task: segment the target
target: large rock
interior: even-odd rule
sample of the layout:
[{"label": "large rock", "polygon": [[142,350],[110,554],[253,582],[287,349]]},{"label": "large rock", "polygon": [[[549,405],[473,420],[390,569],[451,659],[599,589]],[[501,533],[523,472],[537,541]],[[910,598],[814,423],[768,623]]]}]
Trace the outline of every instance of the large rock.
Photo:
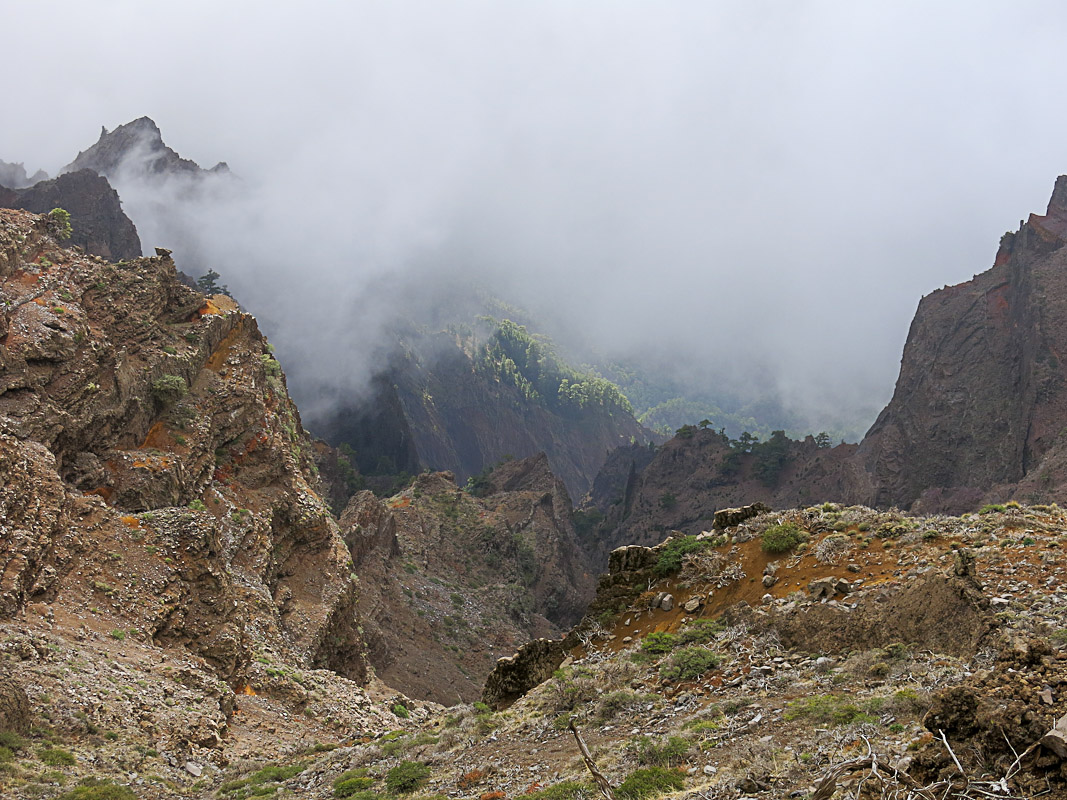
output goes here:
[{"label": "large rock", "polygon": [[743,522],[760,514],[770,512],[771,508],[764,503],[759,502],[736,508],[729,508],[716,511],[714,515],[714,527],[721,530],[739,525]]},{"label": "large rock", "polygon": [[18,733],[25,733],[29,728],[31,719],[30,704],[24,689],[15,678],[0,671],[0,731],[12,731]]},{"label": "large rock", "polygon": [[564,660],[565,654],[563,642],[545,639],[537,639],[524,645],[512,656],[499,659],[495,668],[488,678],[482,694],[482,701],[494,709],[506,708],[525,693],[549,678]]}]

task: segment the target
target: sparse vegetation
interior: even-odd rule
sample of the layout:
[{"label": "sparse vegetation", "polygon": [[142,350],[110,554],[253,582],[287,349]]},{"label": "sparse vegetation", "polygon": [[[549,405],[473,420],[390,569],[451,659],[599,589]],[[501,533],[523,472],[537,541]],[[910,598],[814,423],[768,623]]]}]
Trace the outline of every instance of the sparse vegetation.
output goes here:
[{"label": "sparse vegetation", "polygon": [[338,798],[349,798],[366,791],[375,784],[375,780],[367,776],[367,770],[363,768],[347,771],[338,776],[333,782],[334,796]]},{"label": "sparse vegetation", "polygon": [[66,210],[57,207],[51,210],[48,215],[50,229],[58,241],[66,241],[71,237],[73,232],[71,222],[71,216]]},{"label": "sparse vegetation", "polygon": [[55,800],[138,800],[137,795],[128,787],[118,785],[108,781],[97,781],[89,778],[91,782],[80,785],[59,795]]},{"label": "sparse vegetation", "polygon": [[590,800],[600,795],[592,784],[575,781],[562,781],[557,784],[524,794],[524,800]]},{"label": "sparse vegetation", "polygon": [[641,646],[641,650],[647,653],[654,654],[663,654],[668,652],[673,649],[677,642],[675,635],[664,631],[649,633],[642,642]]},{"label": "sparse vegetation", "polygon": [[658,742],[644,736],[636,742],[635,747],[639,764],[647,766],[675,766],[680,762],[691,747],[690,742],[683,737],[672,736]]},{"label": "sparse vegetation", "polygon": [[681,567],[685,555],[702,551],[709,546],[708,541],[698,539],[694,536],[673,537],[661,550],[654,571],[656,575],[662,577],[677,572]]},{"label": "sparse vegetation", "polygon": [[806,534],[793,522],[784,522],[779,524],[768,527],[761,536],[761,547],[766,552],[774,554],[786,553],[794,549],[806,538]]},{"label": "sparse vegetation", "polygon": [[615,790],[616,796],[625,800],[647,800],[684,788],[685,782],[684,774],[678,770],[658,766],[636,769],[630,773]]},{"label": "sparse vegetation", "polygon": [[163,405],[172,405],[182,399],[188,391],[185,379],[177,375],[166,374],[153,381],[151,386],[153,397]]},{"label": "sparse vegetation", "polygon": [[695,680],[706,672],[719,666],[723,658],[718,654],[705,648],[697,646],[682,647],[671,654],[667,661],[660,669],[660,674],[663,679],[674,682],[681,681]]},{"label": "sparse vegetation", "polygon": [[69,766],[76,763],[75,757],[70,752],[60,748],[47,746],[39,749],[37,754],[40,761],[45,764],[51,766]]},{"label": "sparse vegetation", "polygon": [[837,695],[815,695],[789,702],[784,716],[788,720],[804,718],[816,723],[825,724],[844,725],[860,722],[872,722],[877,721],[858,706],[847,699]]},{"label": "sparse vegetation", "polygon": [[386,786],[391,793],[398,794],[409,794],[417,790],[428,780],[430,773],[429,767],[422,763],[411,761],[403,761],[388,771],[385,778]]}]

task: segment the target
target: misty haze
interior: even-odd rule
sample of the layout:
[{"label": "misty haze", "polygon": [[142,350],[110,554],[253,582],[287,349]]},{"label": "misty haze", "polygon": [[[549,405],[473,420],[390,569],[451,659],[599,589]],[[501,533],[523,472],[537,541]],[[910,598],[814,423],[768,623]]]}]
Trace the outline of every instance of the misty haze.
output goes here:
[{"label": "misty haze", "polygon": [[[897,4],[877,11],[816,2],[786,8],[672,3],[648,7],[590,3],[583,6],[365,5],[306,18],[296,39],[287,13],[259,7],[216,19],[202,5],[185,8],[163,53],[131,31],[154,24],[149,9],[125,7],[121,25],[92,45],[92,57],[67,65],[89,46],[77,37],[86,10],[72,5],[58,31],[55,57],[25,77],[25,93],[51,101],[48,128],[8,124],[0,135],[3,157],[54,173],[99,131],[149,113],[177,152],[206,166],[225,160],[237,175],[236,186],[190,190],[178,178],[162,194],[133,171],[113,179],[146,247],[173,248],[178,266],[195,275],[213,267],[274,339],[300,399],[314,403],[316,383],[359,392],[382,358],[383,331],[399,315],[417,319],[446,288],[469,282],[527,310],[577,361],[641,359],[695,390],[774,402],[798,414],[796,429],[863,431],[890,395],[909,319],[920,296],[989,267],[1000,232],[1017,227],[1020,209],[1038,209],[1063,164],[1058,143],[1064,112],[1032,79],[1057,46],[1055,4],[975,13]],[[55,28],[30,7],[7,12],[13,29]],[[994,58],[1014,39],[1029,42],[1016,58]],[[103,89],[120,79],[121,95]]]}]

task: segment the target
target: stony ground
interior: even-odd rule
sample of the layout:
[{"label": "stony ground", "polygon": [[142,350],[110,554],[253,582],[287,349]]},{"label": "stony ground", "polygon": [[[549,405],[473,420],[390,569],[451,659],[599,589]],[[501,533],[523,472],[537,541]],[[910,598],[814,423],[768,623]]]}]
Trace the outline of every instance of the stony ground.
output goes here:
[{"label": "stony ground", "polygon": [[[673,794],[705,797],[889,797],[941,784],[937,796],[1066,797],[1063,762],[1038,741],[1067,710],[1066,515],[1055,507],[1007,508],[961,517],[919,518],[830,505],[753,519],[724,542],[714,534],[681,559],[681,570],[635,587],[636,600],[586,625],[587,648],[576,650],[555,676],[504,711],[469,705],[447,708],[414,702],[373,683],[366,691],[324,669],[272,676],[275,667],[264,663],[261,689],[277,677],[275,688],[252,695],[218,684],[194,657],[109,634],[106,622],[72,629],[41,605],[4,627],[0,656],[31,697],[32,727],[0,753],[4,797],[92,797],[70,793],[91,775],[129,786],[137,797],[374,797],[403,794],[496,800],[521,795],[560,798],[596,796],[568,723],[573,717],[600,769],[626,798]],[[760,546],[762,529],[792,519],[809,540],[782,554],[768,554]],[[947,618],[920,642],[893,636],[938,614]]]}]

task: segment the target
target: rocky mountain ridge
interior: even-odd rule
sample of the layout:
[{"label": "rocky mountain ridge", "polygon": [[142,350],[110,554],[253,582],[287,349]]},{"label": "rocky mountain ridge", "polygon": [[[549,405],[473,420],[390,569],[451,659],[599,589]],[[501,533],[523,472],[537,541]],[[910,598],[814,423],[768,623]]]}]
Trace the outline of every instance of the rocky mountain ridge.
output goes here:
[{"label": "rocky mountain ridge", "polygon": [[220,162],[210,169],[203,169],[196,162],[184,158],[163,142],[162,134],[157,124],[150,118],[146,116],[117,127],[110,132],[103,126],[98,141],[84,151],[80,151],[74,160],[60,170],[60,174],[86,169],[106,177],[117,177],[124,170],[134,174],[163,177],[170,176],[199,176],[209,174],[227,174],[230,167],[224,162]]},{"label": "rocky mountain ridge", "polygon": [[105,178],[86,169],[63,174],[54,179],[37,181],[27,186],[7,189],[0,185],[0,207],[24,209],[43,215],[55,208],[62,208],[71,214],[71,233],[68,244],[79,246],[89,253],[111,261],[130,260],[142,255],[141,243],[134,225],[122,209],[119,196]]},{"label": "rocky mountain ridge", "polygon": [[559,637],[582,616],[593,593],[595,575],[577,543],[571,520],[571,503],[563,484],[550,473],[545,456],[507,463],[493,473],[490,484],[475,497],[459,489],[451,473],[423,473],[408,488],[383,502],[366,491],[354,496],[339,521],[360,581],[359,612],[369,659],[381,680],[410,696],[450,704],[478,699],[485,678],[499,657],[508,655],[531,637]]}]

